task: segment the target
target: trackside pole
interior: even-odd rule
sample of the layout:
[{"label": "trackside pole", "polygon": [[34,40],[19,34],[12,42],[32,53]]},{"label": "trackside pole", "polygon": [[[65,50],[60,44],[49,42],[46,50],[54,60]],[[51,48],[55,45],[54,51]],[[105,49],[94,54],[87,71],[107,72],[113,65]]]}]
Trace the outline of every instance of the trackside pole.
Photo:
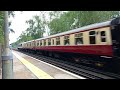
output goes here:
[{"label": "trackside pole", "polygon": [[9,45],[9,35],[8,22],[8,11],[4,11],[4,24],[3,28],[4,32],[4,46],[2,54],[2,79],[13,79],[13,59],[12,52]]}]

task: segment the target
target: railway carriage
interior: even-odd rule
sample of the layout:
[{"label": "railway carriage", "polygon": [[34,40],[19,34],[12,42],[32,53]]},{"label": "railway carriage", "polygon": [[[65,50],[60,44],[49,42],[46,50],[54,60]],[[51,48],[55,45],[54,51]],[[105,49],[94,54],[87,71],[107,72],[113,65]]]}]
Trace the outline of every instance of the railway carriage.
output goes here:
[{"label": "railway carriage", "polygon": [[[92,57],[97,57],[97,61],[96,59],[90,60],[87,62],[91,61],[96,63],[96,60],[97,62],[101,60],[102,60],[103,63],[103,59],[100,58],[101,57],[108,58],[112,58],[109,60],[117,59],[117,61],[119,60],[120,56],[120,18],[116,18],[114,19],[106,22],[98,23],[86,26],[72,30],[57,34],[42,38],[41,38],[34,40],[22,43],[22,48],[20,48],[18,49],[29,51],[29,50],[35,52],[42,53],[46,55],[53,56],[67,56],[73,58],[75,58],[76,61],[80,61],[79,57],[89,57],[94,58]],[[99,56],[100,59],[98,59]],[[105,58],[104,61],[106,60]]]}]

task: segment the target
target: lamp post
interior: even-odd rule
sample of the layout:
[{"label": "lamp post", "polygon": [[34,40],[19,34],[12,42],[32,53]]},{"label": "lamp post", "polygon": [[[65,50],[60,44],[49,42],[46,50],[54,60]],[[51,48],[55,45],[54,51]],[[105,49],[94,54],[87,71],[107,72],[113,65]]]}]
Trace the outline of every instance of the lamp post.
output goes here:
[{"label": "lamp post", "polygon": [[8,25],[9,27],[8,22],[8,11],[4,11],[4,24],[3,28],[4,32],[4,46],[2,56],[2,79],[13,79],[13,59],[12,52],[9,45],[9,32]]}]

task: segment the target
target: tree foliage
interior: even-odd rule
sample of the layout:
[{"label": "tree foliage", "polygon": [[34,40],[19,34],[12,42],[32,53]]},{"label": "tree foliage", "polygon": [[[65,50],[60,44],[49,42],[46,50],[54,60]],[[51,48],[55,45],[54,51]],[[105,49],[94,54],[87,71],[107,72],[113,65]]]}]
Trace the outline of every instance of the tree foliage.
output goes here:
[{"label": "tree foliage", "polygon": [[91,24],[105,21],[112,19],[114,17],[118,17],[120,15],[119,12],[120,11],[70,11],[68,12],[67,12],[61,15],[60,18],[55,17],[57,18],[55,18],[48,24],[50,29],[50,34],[54,34],[66,31],[77,28]]},{"label": "tree foliage", "polygon": [[[2,43],[3,45],[4,41],[4,35],[3,28],[4,16],[4,11],[0,11],[0,43]],[[12,16],[14,17],[15,13],[14,15],[14,11],[9,11],[8,13],[9,17]],[[12,29],[9,30],[12,32],[14,32],[14,30]],[[9,27],[11,24],[11,22],[9,22]]]},{"label": "tree foliage", "polygon": [[30,40],[41,38],[42,38],[45,31],[46,21],[45,23],[44,17],[45,19],[44,15],[42,15],[43,19],[43,21],[40,17],[36,15],[31,19],[27,20],[26,23],[27,23],[29,27],[23,32],[22,33],[19,37],[18,40],[18,42],[24,42]]},{"label": "tree foliage", "polygon": [[3,25],[4,16],[2,11],[0,11],[0,43],[2,43],[3,45],[4,41],[4,35],[2,27]]}]

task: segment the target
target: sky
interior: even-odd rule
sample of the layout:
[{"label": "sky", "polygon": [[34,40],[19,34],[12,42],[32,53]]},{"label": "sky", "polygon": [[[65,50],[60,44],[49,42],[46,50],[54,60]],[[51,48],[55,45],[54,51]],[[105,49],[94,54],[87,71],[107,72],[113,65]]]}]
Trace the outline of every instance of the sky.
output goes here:
[{"label": "sky", "polygon": [[[11,26],[9,27],[15,31],[15,33],[10,33],[9,37],[10,41],[10,44],[17,41],[17,39],[20,35],[22,32],[23,31],[24,31],[29,27],[25,22],[28,20],[33,18],[33,16],[37,15],[41,16],[40,11],[25,11],[21,12],[19,11],[15,11],[15,17],[10,17],[9,20],[10,21],[12,22]],[[50,20],[49,13],[50,12],[52,11],[46,11],[44,12],[45,16],[45,20],[49,21]],[[43,36],[48,36],[49,29],[50,28],[46,27],[46,33],[43,34]],[[64,12],[68,12],[66,11],[62,11],[62,13]],[[43,18],[44,17],[41,17],[41,21]]]},{"label": "sky", "polygon": [[40,15],[40,12],[38,11],[26,11],[22,12],[18,11],[15,11],[15,16],[13,19],[12,17],[8,19],[10,20],[8,21],[12,21],[12,23],[10,27],[11,28],[16,32],[14,33],[10,33],[9,37],[10,41],[10,44],[16,41],[17,41],[17,39],[20,35],[22,32],[23,31],[25,31],[26,30],[28,26],[25,22],[25,21],[30,19],[35,15]]}]

